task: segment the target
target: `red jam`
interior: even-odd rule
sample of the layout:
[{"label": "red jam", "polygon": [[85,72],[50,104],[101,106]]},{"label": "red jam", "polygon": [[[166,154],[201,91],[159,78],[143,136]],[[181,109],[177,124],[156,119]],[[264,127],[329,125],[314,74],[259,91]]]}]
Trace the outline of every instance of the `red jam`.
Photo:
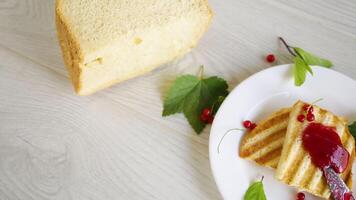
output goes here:
[{"label": "red jam", "polygon": [[319,167],[322,171],[324,167],[331,167],[334,171],[338,173],[342,173],[346,168],[348,164],[349,158],[349,154],[347,150],[342,146],[341,140],[338,134],[336,133],[335,128],[331,127],[325,126],[319,123],[311,123],[303,130],[302,140],[304,148],[308,151],[311,157],[312,162],[318,167]]},{"label": "red jam", "polygon": [[348,192],[344,194],[344,200],[351,200],[351,196],[352,196],[351,192]]}]

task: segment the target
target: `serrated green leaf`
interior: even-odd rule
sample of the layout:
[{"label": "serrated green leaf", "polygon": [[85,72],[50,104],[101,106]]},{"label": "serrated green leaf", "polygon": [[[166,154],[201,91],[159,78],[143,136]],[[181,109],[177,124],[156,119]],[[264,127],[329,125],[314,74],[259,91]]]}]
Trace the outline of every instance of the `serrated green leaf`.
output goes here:
[{"label": "serrated green leaf", "polygon": [[264,190],[262,181],[258,181],[253,183],[249,186],[249,187],[244,196],[244,200],[266,200],[266,196]]},{"label": "serrated green leaf", "polygon": [[196,76],[190,75],[185,75],[178,77],[173,84],[168,92],[168,94],[164,101],[164,109],[162,114],[163,116],[167,116],[172,114],[179,113],[183,112],[183,109],[185,98],[193,89],[199,82],[199,80]]},{"label": "serrated green leaf", "polygon": [[213,103],[212,107],[212,111],[213,115],[215,115],[222,104],[226,97],[224,96],[219,96],[217,100]]},{"label": "serrated green leaf", "polygon": [[354,122],[348,126],[350,132],[355,139],[356,139],[356,121]]},{"label": "serrated green leaf", "polygon": [[333,66],[332,62],[326,59],[321,58],[301,49],[302,48],[295,47],[294,50],[306,63],[308,65],[315,65],[322,66],[328,68],[332,67]]},{"label": "serrated green leaf", "polygon": [[307,68],[305,62],[298,56],[297,55],[294,59],[294,63],[295,62],[293,67],[294,81],[296,86],[300,86],[304,83],[306,78],[306,74]]},{"label": "serrated green leaf", "polygon": [[217,100],[221,96],[225,96],[229,93],[227,90],[228,86],[225,80],[218,77],[210,77],[206,79],[200,79],[197,77],[190,75],[185,75],[177,78],[177,79],[170,89],[168,93],[167,97],[164,102],[164,109],[162,115],[165,116],[176,113],[183,112],[189,123],[197,134],[201,133],[204,128],[206,124],[200,121],[200,114],[204,108],[210,108]]}]

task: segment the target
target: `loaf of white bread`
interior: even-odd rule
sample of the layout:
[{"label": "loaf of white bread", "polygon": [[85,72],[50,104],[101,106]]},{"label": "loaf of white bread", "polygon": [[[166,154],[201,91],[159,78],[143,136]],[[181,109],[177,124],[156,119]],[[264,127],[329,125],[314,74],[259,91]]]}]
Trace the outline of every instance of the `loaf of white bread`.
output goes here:
[{"label": "loaf of white bread", "polygon": [[58,36],[64,59],[76,92],[80,95],[87,95],[117,83],[143,74],[152,70],[160,65],[180,57],[191,50],[197,43],[210,24],[212,16],[212,12],[206,0],[56,0],[56,21]]}]

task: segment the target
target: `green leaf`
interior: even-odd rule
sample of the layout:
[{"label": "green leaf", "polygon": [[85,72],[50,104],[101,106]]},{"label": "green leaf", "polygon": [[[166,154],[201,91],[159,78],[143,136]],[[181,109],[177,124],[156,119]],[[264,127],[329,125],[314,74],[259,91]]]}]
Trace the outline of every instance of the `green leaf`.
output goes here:
[{"label": "green leaf", "polygon": [[226,97],[224,96],[219,96],[217,100],[213,103],[212,107],[212,111],[213,115],[215,115],[223,102],[224,101]]},{"label": "green leaf", "polygon": [[266,198],[264,190],[262,181],[258,181],[253,183],[249,186],[249,187],[244,196],[244,200],[266,200]]},{"label": "green leaf", "polygon": [[211,77],[204,79],[200,79],[197,77],[190,75],[182,75],[184,76],[178,77],[170,89],[166,98],[164,101],[164,107],[162,115],[165,116],[177,113],[183,112],[185,116],[196,133],[201,133],[204,128],[206,124],[200,121],[200,114],[204,108],[211,108],[214,103],[218,100],[220,96],[224,97],[228,94],[227,90],[228,86],[225,80],[218,77]]},{"label": "green leaf", "polygon": [[[305,61],[307,65],[316,65],[322,66],[328,68],[332,67],[333,66],[332,62],[326,59],[321,58],[303,50],[303,49],[297,47],[293,47],[294,51]],[[307,67],[311,68],[309,66]]]},{"label": "green leaf", "polygon": [[184,75],[179,77],[178,77],[173,84],[170,89],[167,96],[164,101],[164,109],[162,114],[163,116],[167,116],[172,114],[184,112],[183,111],[184,102],[186,97],[193,89],[198,83],[199,81],[197,77],[192,75]]},{"label": "green leaf", "polygon": [[298,56],[297,55],[294,59],[294,63],[295,62],[293,67],[294,81],[296,86],[300,86],[305,82],[306,76],[307,66],[303,60]]},{"label": "green leaf", "polygon": [[348,126],[350,132],[355,139],[356,139],[356,121],[354,122]]}]

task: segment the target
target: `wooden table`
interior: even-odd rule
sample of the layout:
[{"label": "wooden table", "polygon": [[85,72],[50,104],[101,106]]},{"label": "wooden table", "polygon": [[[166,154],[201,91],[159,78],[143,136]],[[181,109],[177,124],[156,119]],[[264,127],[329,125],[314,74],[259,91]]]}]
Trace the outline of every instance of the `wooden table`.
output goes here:
[{"label": "wooden table", "polygon": [[54,0],[0,0],[0,200],[25,200],[138,199],[188,199],[221,199],[210,170],[208,152],[209,127],[200,136],[194,133],[181,114],[162,119],[162,97],[170,84],[177,75],[185,73],[196,73],[200,64],[206,65],[206,75],[219,75],[229,81],[230,89],[252,74],[271,66],[263,60],[266,54],[273,52],[278,56],[278,64],[292,62],[277,40],[277,36],[283,36],[290,43],[332,60],[335,65],[334,69],[356,79],[356,0],[303,0],[299,1],[267,0],[210,0],[215,13],[213,24],[196,49],[182,59],[163,66],[149,74],[117,85],[88,97],[79,97],[74,94],[63,63],[57,41],[54,23]]}]

